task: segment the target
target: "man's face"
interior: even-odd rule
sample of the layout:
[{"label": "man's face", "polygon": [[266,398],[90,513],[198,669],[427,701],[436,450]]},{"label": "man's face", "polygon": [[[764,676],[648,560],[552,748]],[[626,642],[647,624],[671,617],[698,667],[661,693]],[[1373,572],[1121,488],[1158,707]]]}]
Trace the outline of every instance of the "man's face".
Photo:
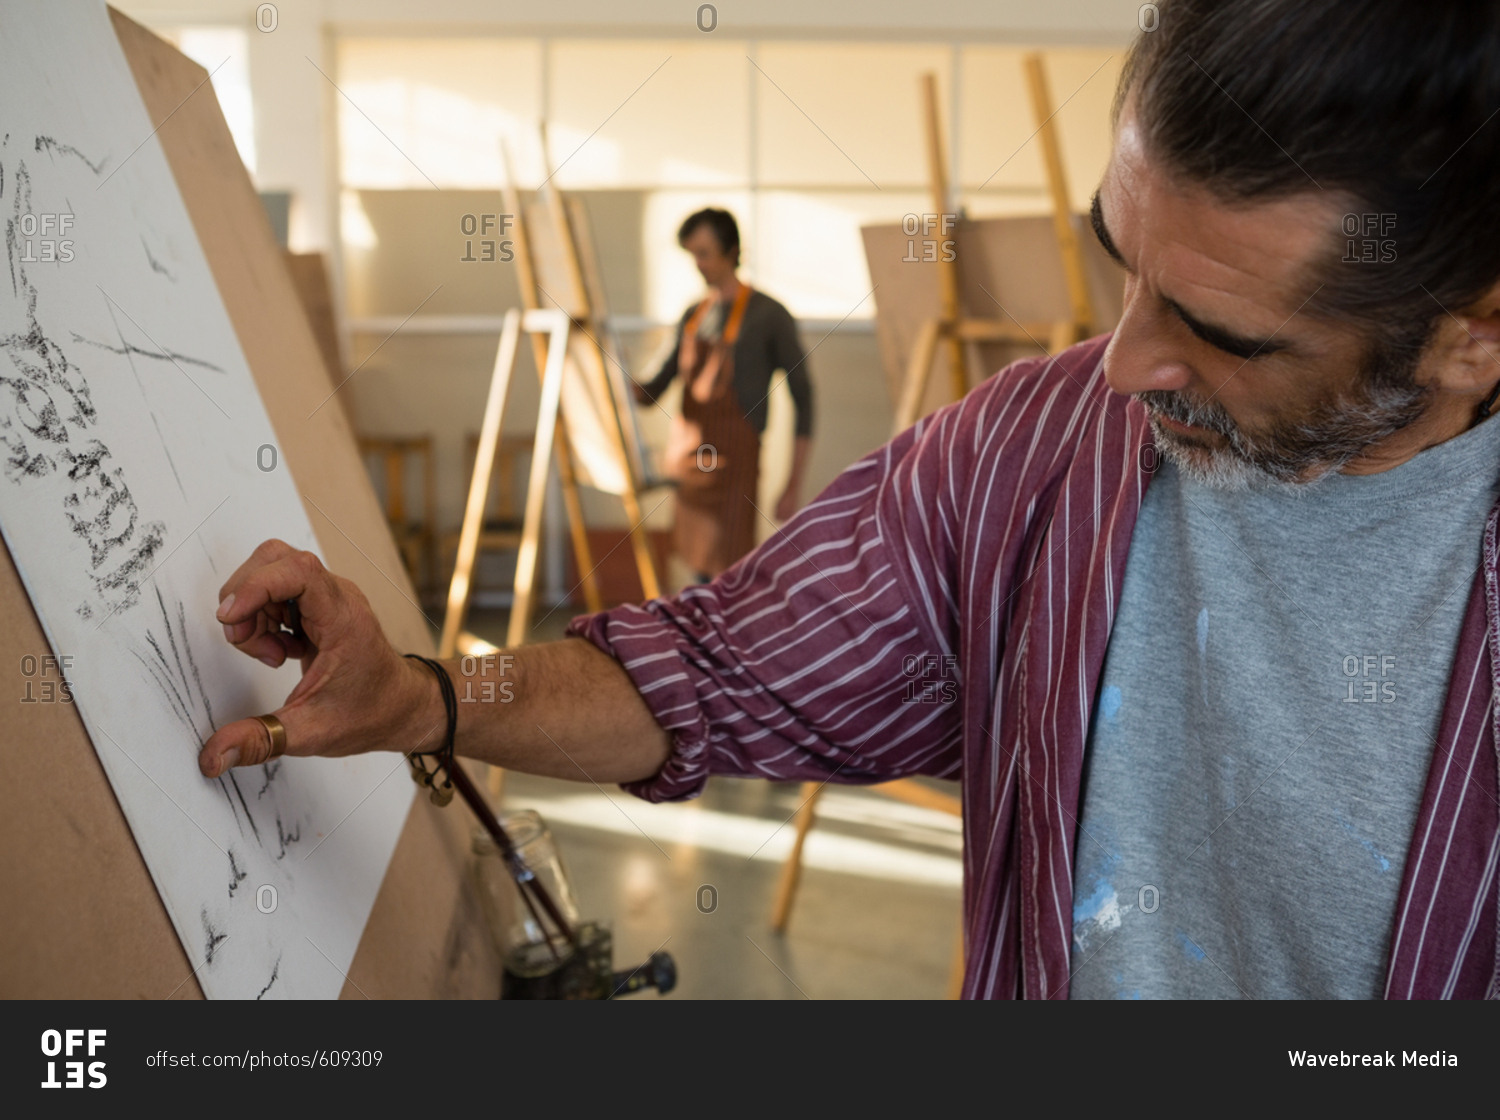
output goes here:
[{"label": "man's face", "polygon": [[1263,476],[1286,482],[1308,481],[1357,462],[1362,454],[1415,421],[1423,412],[1421,389],[1397,377],[1376,389],[1366,366],[1367,346],[1356,330],[1318,319],[1303,310],[1317,289],[1314,266],[1336,248],[1346,198],[1311,185],[1305,194],[1253,205],[1230,206],[1201,188],[1173,181],[1152,164],[1128,105],[1094,207],[1094,223],[1103,243],[1127,270],[1123,315],[1105,355],[1106,379],[1115,391],[1135,395],[1147,408],[1158,446],[1188,472],[1214,485],[1235,486]]},{"label": "man's face", "polygon": [[691,254],[698,270],[709,286],[717,286],[735,272],[735,264],[732,256],[724,253],[712,228],[706,224],[699,224],[682,243],[682,247]]}]

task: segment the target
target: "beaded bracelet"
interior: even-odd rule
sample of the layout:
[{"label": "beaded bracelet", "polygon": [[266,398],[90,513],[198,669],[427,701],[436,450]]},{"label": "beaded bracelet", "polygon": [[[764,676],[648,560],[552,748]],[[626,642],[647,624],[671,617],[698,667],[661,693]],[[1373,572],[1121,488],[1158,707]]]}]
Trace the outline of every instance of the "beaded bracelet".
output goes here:
[{"label": "beaded bracelet", "polygon": [[[454,793],[450,771],[453,762],[457,717],[456,693],[451,678],[440,662],[418,654],[405,654],[406,658],[418,661],[427,667],[438,680],[446,716],[446,731],[441,746],[431,751],[408,751],[413,780],[429,789],[431,799],[437,806],[445,806],[452,800]],[[428,768],[426,760],[429,756],[435,760],[432,769]]]}]

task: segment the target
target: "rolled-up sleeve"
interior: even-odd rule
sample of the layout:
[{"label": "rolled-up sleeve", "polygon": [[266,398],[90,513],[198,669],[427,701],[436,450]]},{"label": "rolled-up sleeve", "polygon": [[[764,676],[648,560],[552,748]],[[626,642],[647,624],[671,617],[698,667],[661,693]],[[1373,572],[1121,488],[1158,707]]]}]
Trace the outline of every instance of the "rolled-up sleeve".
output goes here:
[{"label": "rolled-up sleeve", "polygon": [[670,757],[656,777],[624,788],[651,801],[697,797],[710,774],[866,783],[912,775],[957,776],[961,751],[960,680],[935,691],[927,667],[956,665],[955,556],[952,511],[943,498],[954,440],[942,438],[951,418],[941,413],[852,466],[773,537],[713,582],[669,597],[576,618],[568,631],[593,643],[622,664],[672,743]]}]

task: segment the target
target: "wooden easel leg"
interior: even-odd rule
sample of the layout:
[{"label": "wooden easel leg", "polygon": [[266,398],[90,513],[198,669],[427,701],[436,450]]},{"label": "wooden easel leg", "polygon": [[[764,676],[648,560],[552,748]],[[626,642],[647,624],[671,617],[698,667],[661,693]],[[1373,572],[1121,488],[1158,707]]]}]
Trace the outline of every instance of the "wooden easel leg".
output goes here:
[{"label": "wooden easel leg", "polygon": [[954,401],[962,399],[968,393],[967,365],[965,343],[955,335],[948,338],[948,352],[951,396]]},{"label": "wooden easel leg", "polygon": [[803,801],[796,814],[794,846],[783,865],[771,916],[771,929],[778,933],[785,931],[800,882],[802,853],[806,838],[815,820],[815,807],[822,790],[822,783],[804,781],[800,791]]},{"label": "wooden easel leg", "polygon": [[633,484],[627,481],[625,489],[621,496],[627,518],[631,525],[630,536],[644,598],[651,599],[660,597],[661,593],[658,576],[636,490]]},{"label": "wooden easel leg", "polygon": [[509,649],[519,646],[525,642],[532,610],[545,494],[557,431],[568,327],[568,320],[560,313],[528,312],[526,317],[543,316],[552,332],[544,371],[520,547],[517,553],[515,586],[506,644]]},{"label": "wooden easel leg", "polygon": [[556,455],[564,504],[568,520],[574,553],[584,594],[586,609],[591,613],[603,610],[603,603],[591,551],[574,469],[570,442],[565,421],[560,417],[557,435]]},{"label": "wooden easel leg", "polygon": [[498,765],[488,765],[487,788],[493,804],[498,809],[503,801],[506,770]]},{"label": "wooden easel leg", "polygon": [[943,328],[942,320],[932,319],[924,324],[914,343],[908,363],[902,389],[902,396],[897,409],[894,435],[910,427],[917,421],[926,393],[932,365]]},{"label": "wooden easel leg", "polygon": [[1071,320],[1077,335],[1067,345],[1090,334],[1095,316],[1087,280],[1087,273],[1075,226],[1055,118],[1041,53],[1031,52],[1024,57],[1023,64],[1038,128],[1048,187],[1052,202],[1053,220],[1069,296]]},{"label": "wooden easel leg", "polygon": [[1049,355],[1055,356],[1072,345],[1077,341],[1077,329],[1073,321],[1061,320],[1054,324],[1049,340]]},{"label": "wooden easel leg", "polygon": [[512,311],[506,315],[494,368],[475,461],[446,608],[438,652],[440,658],[451,658],[456,654],[459,635],[468,609],[472,576],[500,431],[522,323],[521,313]]},{"label": "wooden easel leg", "polygon": [[[636,486],[636,474],[624,432],[626,423],[617,415],[606,419],[605,424],[613,450],[622,468],[623,488],[620,495],[627,520],[631,527],[629,533],[644,596],[648,599],[659,597],[661,593],[654,562],[644,527]],[[590,385],[596,399],[602,402],[613,401],[606,365],[607,356],[592,335],[584,331],[588,344],[581,347],[579,369]]]},{"label": "wooden easel leg", "polygon": [[948,999],[956,1000],[961,998],[966,965],[965,954],[965,943],[963,922],[961,918],[956,938],[947,986],[946,995]]}]

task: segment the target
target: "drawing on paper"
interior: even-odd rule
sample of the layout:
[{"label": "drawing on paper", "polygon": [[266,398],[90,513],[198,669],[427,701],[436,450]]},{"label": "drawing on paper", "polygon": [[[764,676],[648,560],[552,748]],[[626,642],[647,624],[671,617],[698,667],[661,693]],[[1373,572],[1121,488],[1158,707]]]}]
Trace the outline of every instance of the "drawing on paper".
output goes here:
[{"label": "drawing on paper", "polygon": [[285,759],[211,780],[196,772],[197,750],[221,723],[277,709],[295,682],[295,666],[275,673],[229,648],[213,615],[222,581],[267,536],[314,549],[315,539],[286,466],[261,471],[258,449],[276,440],[177,187],[101,2],[21,6],[0,0],[8,24],[0,43],[0,207],[6,261],[0,279],[0,529],[55,653],[67,656],[69,688],[198,980],[210,996],[253,999],[337,996],[412,797],[388,755],[336,760]]}]

